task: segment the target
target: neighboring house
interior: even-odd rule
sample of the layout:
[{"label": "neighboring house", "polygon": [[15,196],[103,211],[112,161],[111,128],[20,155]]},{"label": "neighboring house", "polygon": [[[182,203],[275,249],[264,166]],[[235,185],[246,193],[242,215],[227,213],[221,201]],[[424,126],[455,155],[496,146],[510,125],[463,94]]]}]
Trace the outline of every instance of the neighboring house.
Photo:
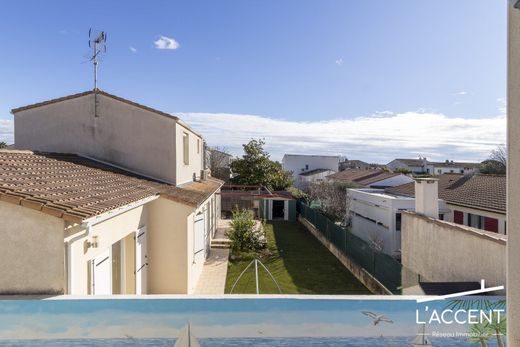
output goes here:
[{"label": "neighboring house", "polygon": [[318,169],[327,169],[336,172],[338,171],[338,169],[340,158],[339,156],[311,155],[299,155],[285,154],[282,160],[282,165],[284,170],[292,172],[293,176],[293,183],[296,187],[300,188],[300,182],[299,175],[302,173]]},{"label": "neighboring house", "polygon": [[[384,189],[348,189],[347,198],[348,213],[350,214],[351,228],[352,233],[366,241],[374,247],[389,255],[399,257],[401,246],[401,215],[403,211],[415,211],[415,198],[400,196],[386,193]],[[443,219],[445,214],[449,212],[444,201],[438,199],[439,214],[439,218]]]},{"label": "neighboring house", "polygon": [[384,188],[396,186],[411,182],[413,182],[412,178],[406,175],[398,173],[394,173],[382,170],[347,169],[327,176],[327,180],[340,183],[346,183],[354,185],[354,186],[370,188]]},{"label": "neighboring house", "polygon": [[96,90],[15,109],[15,148],[33,151],[1,151],[0,156],[0,232],[4,237],[0,252],[5,255],[1,271],[0,292],[24,294],[147,294],[180,294],[193,293],[207,256],[220,212],[220,188],[223,182],[207,176],[204,160],[203,139],[175,116]]},{"label": "neighboring house", "polygon": [[298,184],[300,187],[300,189],[304,189],[313,183],[322,182],[326,180],[326,177],[330,175],[335,173],[336,171],[328,169],[314,169],[316,170],[312,170],[304,172],[299,174],[299,180]]},{"label": "neighboring house", "polygon": [[342,171],[348,169],[381,169],[382,167],[381,165],[375,164],[366,163],[366,162],[359,160],[346,160],[339,163],[339,171]]},{"label": "neighboring house", "polygon": [[399,170],[408,171],[415,174],[423,174],[427,172],[425,167],[428,162],[426,158],[419,157],[419,159],[395,159],[388,163],[386,166],[388,169],[394,172]]},{"label": "neighboring house", "polygon": [[233,156],[230,154],[217,149],[208,148],[208,157],[209,167],[211,171],[211,175],[228,183],[232,177],[231,167],[231,163],[233,160]]},{"label": "neighboring house", "polygon": [[396,159],[387,164],[388,168],[393,171],[405,170],[415,174],[421,174],[438,175],[448,173],[457,173],[466,174],[477,173],[481,164],[480,163],[462,162],[456,162],[448,160],[444,162],[430,162],[425,158],[419,157],[419,159]]},{"label": "neighboring house", "polygon": [[[485,175],[477,174],[473,175],[451,174],[439,175],[438,193],[439,197],[446,201],[448,207],[452,212],[446,220],[456,223],[502,234],[506,234],[506,176],[502,175]],[[410,184],[388,188],[385,192],[397,195],[412,197],[414,196],[414,186],[411,182]]]},{"label": "neighboring house", "polygon": [[428,162],[426,166],[426,173],[436,175],[451,173],[470,174],[478,172],[480,167],[481,163],[472,163],[456,162],[447,160],[444,162]]}]

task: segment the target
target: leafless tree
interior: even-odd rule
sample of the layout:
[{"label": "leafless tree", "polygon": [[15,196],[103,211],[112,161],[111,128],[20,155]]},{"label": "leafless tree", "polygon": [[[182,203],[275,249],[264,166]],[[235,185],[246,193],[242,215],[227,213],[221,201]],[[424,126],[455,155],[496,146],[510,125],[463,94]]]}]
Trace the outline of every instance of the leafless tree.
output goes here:
[{"label": "leafless tree", "polygon": [[492,151],[490,156],[489,159],[497,161],[505,167],[507,167],[507,149],[505,145],[498,145],[496,149]]},{"label": "leafless tree", "polygon": [[481,164],[480,168],[480,172],[484,174],[499,174],[501,175],[506,174],[507,162],[507,148],[503,145],[501,145],[491,152],[490,157]]},{"label": "leafless tree", "polygon": [[307,190],[310,200],[317,201],[320,203],[320,208],[321,212],[330,218],[345,225],[349,224],[350,214],[349,212],[350,200],[347,194],[347,189],[355,187],[353,185],[346,183],[331,182],[327,181],[318,182],[312,183],[308,186]]}]

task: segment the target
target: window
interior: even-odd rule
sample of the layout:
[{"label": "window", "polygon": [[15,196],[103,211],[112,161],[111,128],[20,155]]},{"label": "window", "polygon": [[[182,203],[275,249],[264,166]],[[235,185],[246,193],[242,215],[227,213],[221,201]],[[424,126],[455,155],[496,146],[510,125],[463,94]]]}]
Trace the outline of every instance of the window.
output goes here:
[{"label": "window", "polygon": [[185,165],[189,165],[189,134],[187,133],[183,133],[183,162]]},{"label": "window", "polygon": [[396,231],[400,231],[401,229],[401,213],[396,213],[396,225],[395,229]]},{"label": "window", "polygon": [[308,170],[309,169],[309,165],[307,163],[305,166],[305,170]]},{"label": "window", "polygon": [[468,226],[480,229],[483,229],[484,223],[484,217],[482,216],[468,213]]}]

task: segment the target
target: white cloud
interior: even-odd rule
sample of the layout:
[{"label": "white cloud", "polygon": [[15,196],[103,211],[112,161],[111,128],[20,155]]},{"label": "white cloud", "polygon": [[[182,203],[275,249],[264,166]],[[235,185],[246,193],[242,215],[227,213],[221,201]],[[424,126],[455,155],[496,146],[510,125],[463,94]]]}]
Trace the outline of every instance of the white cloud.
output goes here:
[{"label": "white cloud", "polygon": [[179,43],[173,38],[166,37],[161,35],[154,43],[155,48],[160,49],[165,49],[174,50],[180,47]]},{"label": "white cloud", "polygon": [[467,95],[469,93],[465,91],[460,91],[453,94],[459,96]]},{"label": "white cloud", "polygon": [[420,112],[392,113],[387,111],[376,115],[349,119],[341,119],[305,122],[289,121],[262,116],[220,113],[183,113],[177,114],[189,124],[202,133],[209,145],[225,147],[236,155],[242,154],[242,144],[253,138],[265,138],[268,150],[276,160],[280,160],[285,153],[296,153],[345,155],[350,158],[385,163],[397,157],[417,157],[421,155],[434,160],[484,160],[499,143],[504,143],[506,134],[506,119],[504,115],[482,118],[449,117],[445,115],[431,112]]},{"label": "white cloud", "polygon": [[338,66],[342,66],[343,64],[343,59],[341,58],[339,58],[335,60],[335,62]]},{"label": "white cloud", "polygon": [[507,102],[505,98],[497,98],[496,101],[497,107],[500,113],[505,114],[507,113]]},{"label": "white cloud", "polygon": [[134,53],[138,52],[137,51],[137,49],[135,47],[131,46],[130,45],[129,50],[132,51]]},{"label": "white cloud", "polygon": [[12,144],[14,141],[14,125],[12,120],[10,120],[0,119],[0,142],[5,142],[8,144]]}]

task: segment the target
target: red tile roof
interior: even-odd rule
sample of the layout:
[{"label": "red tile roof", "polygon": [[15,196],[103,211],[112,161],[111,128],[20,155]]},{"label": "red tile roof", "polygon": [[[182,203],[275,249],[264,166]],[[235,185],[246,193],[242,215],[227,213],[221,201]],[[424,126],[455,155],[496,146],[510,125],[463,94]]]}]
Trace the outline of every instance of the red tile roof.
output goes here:
[{"label": "red tile roof", "polygon": [[[506,176],[502,175],[485,175],[479,174],[473,175],[451,174],[444,174],[439,176],[439,197],[448,203],[451,204],[502,213],[506,213]],[[385,189],[387,193],[411,197],[415,196],[415,189],[414,182]]]},{"label": "red tile roof", "polygon": [[0,200],[14,203],[31,208],[77,223],[89,218],[149,197],[159,196],[191,206],[196,207],[220,188],[223,182],[212,178],[201,182],[193,182],[180,186],[174,186],[159,182],[76,155],[64,154],[35,153],[27,151],[0,150]]}]

